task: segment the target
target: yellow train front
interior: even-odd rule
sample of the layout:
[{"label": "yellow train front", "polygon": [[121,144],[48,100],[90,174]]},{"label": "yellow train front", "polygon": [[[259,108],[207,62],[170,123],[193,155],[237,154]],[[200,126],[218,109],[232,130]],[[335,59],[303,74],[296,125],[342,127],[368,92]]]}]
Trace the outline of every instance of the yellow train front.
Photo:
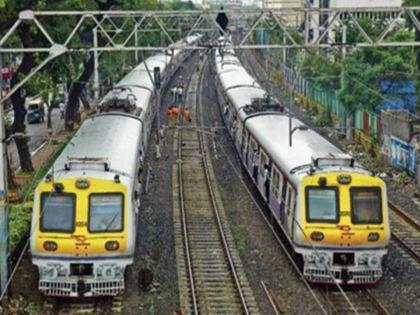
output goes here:
[{"label": "yellow train front", "polygon": [[125,287],[124,275],[127,266],[133,263],[135,243],[137,215],[139,204],[140,181],[138,175],[141,170],[139,153],[142,149],[142,123],[139,118],[124,114],[113,113],[95,116],[86,120],[35,191],[32,224],[31,246],[32,260],[39,270],[39,290],[47,296],[66,297],[82,297],[113,296],[122,294]]},{"label": "yellow train front", "polygon": [[342,171],[323,172],[303,177],[301,185],[301,194],[299,202],[301,211],[297,214],[300,224],[295,225],[295,235],[296,252],[300,253],[303,257],[305,277],[312,282],[358,284],[376,283],[382,276],[382,261],[387,252],[390,234],[385,183],[380,179],[364,172],[346,170]]}]

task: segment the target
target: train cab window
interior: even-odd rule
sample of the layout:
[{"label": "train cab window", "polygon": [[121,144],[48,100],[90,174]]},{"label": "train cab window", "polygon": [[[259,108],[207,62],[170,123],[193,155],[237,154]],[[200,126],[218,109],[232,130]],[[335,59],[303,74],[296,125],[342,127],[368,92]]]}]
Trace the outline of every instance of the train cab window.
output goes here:
[{"label": "train cab window", "polygon": [[91,194],[89,200],[89,232],[111,232],[122,231],[123,227],[123,195],[118,193],[112,194]]},{"label": "train cab window", "polygon": [[351,215],[352,223],[369,224],[378,224],[382,223],[382,212],[381,193],[380,188],[376,187],[354,187],[350,189],[351,199]]},{"label": "train cab window", "polygon": [[41,206],[40,213],[41,211],[40,230],[43,232],[58,232],[73,233],[75,229],[75,197],[73,194],[53,193],[54,194],[46,193],[41,194]]},{"label": "train cab window", "polygon": [[338,189],[335,187],[320,187],[306,187],[306,214],[308,222],[338,222],[339,205],[338,198]]}]

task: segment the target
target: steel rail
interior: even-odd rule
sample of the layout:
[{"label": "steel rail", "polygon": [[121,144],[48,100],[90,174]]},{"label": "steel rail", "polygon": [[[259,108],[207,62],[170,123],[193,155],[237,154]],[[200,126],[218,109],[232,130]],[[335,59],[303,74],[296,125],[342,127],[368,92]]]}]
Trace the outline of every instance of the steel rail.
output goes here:
[{"label": "steel rail", "polygon": [[[220,218],[219,211],[217,204],[210,177],[208,162],[207,151],[204,144],[203,134],[200,132],[198,132],[198,137],[200,145],[200,150],[202,153],[202,159],[204,167],[207,184],[213,206],[214,213],[216,218],[220,234],[222,238],[223,243],[225,252],[228,259],[229,264],[241,301],[245,314],[249,315],[249,310],[239,278],[236,269],[235,265],[233,261],[230,249],[226,239],[224,228]],[[201,88],[204,75],[203,75],[205,67],[207,67],[208,63],[207,60],[202,68],[200,81],[197,90],[197,103],[199,108],[200,114],[200,126],[204,125],[203,120],[201,108],[202,108],[201,92]]]},{"label": "steel rail", "polygon": [[[392,211],[412,228],[417,232],[420,232],[420,224],[409,214],[394,204],[388,201],[388,206]],[[413,247],[409,245],[405,239],[398,234],[398,232],[405,232],[402,230],[396,230],[390,232],[394,240],[396,240],[400,246],[404,248],[419,264],[420,262],[420,254],[418,250],[416,251]],[[416,246],[420,246],[420,240],[414,237],[409,237],[407,238],[416,241]]]},{"label": "steel rail", "polygon": [[391,315],[391,313],[379,302],[370,289],[366,288],[364,288],[364,292],[366,293],[368,297],[376,307],[379,312],[384,315]]},{"label": "steel rail", "polygon": [[178,174],[179,196],[179,201],[180,205],[182,226],[183,240],[186,257],[186,261],[190,286],[192,303],[194,314],[199,314],[198,309],[197,301],[195,284],[194,279],[191,258],[191,253],[189,245],[189,241],[187,229],[186,214],[185,208],[184,191],[183,186],[182,163],[182,129],[178,131]]},{"label": "steel rail", "polygon": [[420,223],[409,214],[405,211],[400,208],[394,204],[388,201],[388,206],[396,213],[401,217],[413,227],[418,231],[420,231]]},{"label": "steel rail", "polygon": [[[340,291],[331,292],[321,289],[319,290],[331,308],[333,313],[338,315],[351,313],[358,314],[364,314],[367,312],[370,314],[374,314],[374,311],[381,315],[390,315],[390,313],[376,298],[371,291],[363,287],[361,295],[354,291],[347,291],[348,295],[353,297],[353,300],[358,300],[359,306],[356,306],[356,302],[351,302],[355,307],[354,308],[350,307],[341,294],[334,294]],[[361,299],[362,296],[366,299]],[[358,296],[354,296],[355,293]],[[369,308],[367,311],[365,308]]]}]

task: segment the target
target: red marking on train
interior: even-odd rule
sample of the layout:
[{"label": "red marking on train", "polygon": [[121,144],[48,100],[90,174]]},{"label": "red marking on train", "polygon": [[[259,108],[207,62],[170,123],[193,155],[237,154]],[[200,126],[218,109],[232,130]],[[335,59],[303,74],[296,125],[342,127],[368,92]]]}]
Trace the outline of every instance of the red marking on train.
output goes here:
[{"label": "red marking on train", "polygon": [[76,244],[74,245],[79,246],[90,246],[90,243],[86,243],[86,241],[87,237],[84,235],[73,235],[71,236],[74,240],[75,238]]},{"label": "red marking on train", "polygon": [[350,235],[348,236],[354,235],[356,234],[352,232],[353,233],[342,233],[343,237],[345,235]]},{"label": "red marking on train", "polygon": [[338,228],[343,231],[347,231],[346,232],[351,230],[351,226],[347,225],[337,225]]}]

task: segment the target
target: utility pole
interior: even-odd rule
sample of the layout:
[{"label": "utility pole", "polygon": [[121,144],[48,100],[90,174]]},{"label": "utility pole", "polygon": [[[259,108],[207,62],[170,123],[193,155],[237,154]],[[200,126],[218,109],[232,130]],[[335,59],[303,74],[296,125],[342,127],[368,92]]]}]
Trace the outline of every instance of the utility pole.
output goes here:
[{"label": "utility pole", "polygon": [[[347,32],[347,26],[343,24],[342,33],[342,45],[341,68],[340,79],[341,90],[342,92],[345,88],[345,69],[344,64],[346,56]],[[340,123],[342,126],[346,133],[346,139],[350,141],[352,141],[353,136],[352,135],[352,117],[353,113],[348,113],[346,109],[344,108],[343,107],[344,112],[343,115],[343,119],[340,119]]]},{"label": "utility pole", "polygon": [[[283,56],[282,60],[283,58],[283,64],[286,65],[286,58],[287,48],[283,47],[282,52],[283,52],[282,56],[283,54],[282,58]],[[286,34],[283,30],[283,43],[285,46],[287,42],[286,35]]]},{"label": "utility pole", "polygon": [[[135,47],[139,46],[138,45],[138,23],[135,27],[134,39],[135,43]],[[138,50],[135,50],[135,58],[136,66],[137,66],[139,59],[139,54]]]},{"label": "utility pole", "polygon": [[[0,102],[0,138],[1,142],[0,147],[0,292],[1,296],[5,292],[9,275],[9,266],[8,262],[9,258],[9,223],[7,197],[7,182],[6,149],[5,137],[4,116],[4,110],[3,103]],[[3,94],[2,53],[0,53],[0,99],[2,99]]]},{"label": "utility pole", "polygon": [[93,42],[95,50],[94,51],[94,95],[95,101],[98,101],[99,99],[99,82],[98,63],[98,52],[96,49],[98,46],[98,40],[97,31],[97,27],[94,27],[93,30]]}]

